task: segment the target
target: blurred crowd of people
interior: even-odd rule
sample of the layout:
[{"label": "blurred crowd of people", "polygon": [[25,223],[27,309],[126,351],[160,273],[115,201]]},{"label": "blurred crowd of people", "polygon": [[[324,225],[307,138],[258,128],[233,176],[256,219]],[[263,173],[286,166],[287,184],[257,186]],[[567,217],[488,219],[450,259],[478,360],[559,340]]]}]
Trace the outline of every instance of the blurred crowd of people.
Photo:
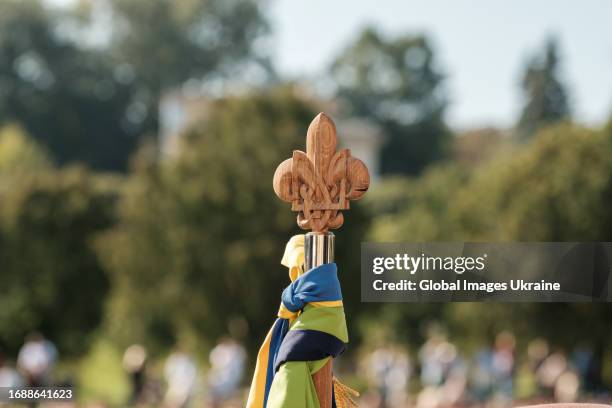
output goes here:
[{"label": "blurred crowd of people", "polygon": [[218,408],[222,406],[242,406],[241,384],[244,377],[247,361],[247,355],[244,347],[231,337],[223,337],[211,351],[209,357],[209,369],[204,378],[200,373],[196,359],[186,350],[179,347],[175,348],[166,359],[163,368],[163,379],[157,377],[155,373],[147,369],[148,356],[144,346],[137,344],[132,345],[126,349],[123,358],[123,366],[129,377],[131,386],[130,405],[135,406],[162,406],[168,408],[182,408],[190,406],[207,406],[211,408]]},{"label": "blurred crowd of people", "polygon": [[408,350],[400,345],[383,343],[374,348],[362,361],[361,370],[368,382],[368,390],[364,393],[361,406],[375,408],[405,407],[428,408],[472,406],[508,407],[519,401],[527,403],[550,402],[573,402],[587,398],[601,401],[612,397],[602,384],[600,351],[580,346],[569,355],[560,350],[552,350],[544,339],[535,339],[528,343],[525,359],[517,357],[515,336],[509,332],[500,332],[491,345],[479,348],[470,358],[460,353],[456,345],[449,341],[440,330],[432,330],[414,358],[410,356]]},{"label": "blurred crowd of people", "polygon": [[[210,366],[205,376],[199,371],[196,359],[185,350],[179,347],[175,348],[165,359],[161,376],[154,370],[149,370],[149,356],[145,347],[137,343],[128,347],[123,354],[122,365],[129,379],[130,393],[126,406],[159,406],[167,408],[182,408],[190,406],[205,406],[213,408],[232,406],[242,407],[242,386],[247,362],[247,355],[243,346],[230,337],[224,337],[210,352],[209,360]],[[25,387],[70,386],[71,384],[58,383],[53,377],[54,371],[58,357],[58,352],[54,344],[39,333],[32,333],[26,339],[18,354],[16,362],[11,361],[0,353],[0,387]],[[95,407],[105,407],[105,403],[99,403]]]},{"label": "blurred crowd of people", "polygon": [[[517,356],[515,336],[507,331],[498,333],[491,345],[478,348],[469,357],[457,348],[438,327],[428,331],[425,342],[413,357],[405,346],[381,341],[360,360],[360,374],[367,382],[360,403],[361,408],[381,408],[404,407],[430,408],[474,406],[493,407],[508,407],[519,401],[527,403],[548,402],[573,402],[586,398],[603,401],[612,396],[606,393],[601,376],[602,351],[582,346],[569,353],[551,348],[546,340],[538,338],[528,342],[524,356]],[[148,350],[143,345],[133,344],[126,349],[123,355],[122,364],[130,383],[129,406],[180,408],[195,406],[205,406],[213,408],[241,407],[243,403],[248,358],[244,347],[232,337],[223,337],[209,353],[209,368],[205,374],[200,370],[197,359],[184,348],[176,347],[164,360],[162,369],[150,369]],[[39,333],[32,333],[26,339],[14,363],[0,356],[0,387],[49,386],[54,384],[52,375],[59,355],[54,344]]]}]

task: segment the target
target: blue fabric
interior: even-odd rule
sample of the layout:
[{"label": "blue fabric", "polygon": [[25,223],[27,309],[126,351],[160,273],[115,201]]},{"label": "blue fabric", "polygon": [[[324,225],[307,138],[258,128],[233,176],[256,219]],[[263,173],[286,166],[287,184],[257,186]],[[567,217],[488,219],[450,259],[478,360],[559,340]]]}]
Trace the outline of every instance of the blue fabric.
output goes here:
[{"label": "blue fabric", "polygon": [[288,332],[282,342],[281,346],[275,359],[274,372],[278,371],[281,365],[289,361],[316,361],[331,356],[335,358],[341,354],[346,349],[346,345],[338,338],[330,334],[321,331],[305,329],[307,330],[292,330]]},{"label": "blue fabric", "polygon": [[264,397],[264,408],[266,405],[275,372],[275,361],[283,340],[289,329],[289,323],[287,319],[282,319],[278,318],[275,322],[272,331],[269,353],[268,363],[266,373],[266,381]]},{"label": "blue fabric", "polygon": [[310,270],[302,275],[288,286],[282,293],[282,301],[286,308],[293,312],[303,309],[306,304],[310,302],[342,300],[342,295],[337,273],[337,268],[335,263],[329,263]]}]

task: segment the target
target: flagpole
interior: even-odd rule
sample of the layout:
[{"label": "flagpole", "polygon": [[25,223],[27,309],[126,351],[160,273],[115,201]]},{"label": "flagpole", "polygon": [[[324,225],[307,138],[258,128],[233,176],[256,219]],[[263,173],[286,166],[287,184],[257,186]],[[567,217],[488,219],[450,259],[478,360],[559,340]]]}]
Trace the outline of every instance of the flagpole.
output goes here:
[{"label": "flagpole", "polygon": [[[305,235],[305,269],[306,271],[324,264],[334,262],[334,253],[335,237],[333,233],[329,232],[310,232]],[[328,362],[318,371],[312,375],[313,381],[319,402],[320,408],[332,408],[333,370],[333,359],[330,358]]]}]

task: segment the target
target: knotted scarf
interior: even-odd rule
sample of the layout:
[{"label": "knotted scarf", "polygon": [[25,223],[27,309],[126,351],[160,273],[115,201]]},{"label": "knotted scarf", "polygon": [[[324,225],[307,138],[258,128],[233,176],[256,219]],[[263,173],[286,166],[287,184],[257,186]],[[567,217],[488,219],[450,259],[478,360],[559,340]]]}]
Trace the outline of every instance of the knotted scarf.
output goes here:
[{"label": "knotted scarf", "polygon": [[304,251],[304,235],[299,235],[292,238],[287,245],[282,263],[289,268],[289,275],[291,282],[283,291],[277,318],[260,348],[246,408],[318,408],[319,404],[311,377],[317,371],[325,365],[329,358],[335,357],[344,351],[348,338],[340,285],[335,263],[325,264],[303,273]]}]

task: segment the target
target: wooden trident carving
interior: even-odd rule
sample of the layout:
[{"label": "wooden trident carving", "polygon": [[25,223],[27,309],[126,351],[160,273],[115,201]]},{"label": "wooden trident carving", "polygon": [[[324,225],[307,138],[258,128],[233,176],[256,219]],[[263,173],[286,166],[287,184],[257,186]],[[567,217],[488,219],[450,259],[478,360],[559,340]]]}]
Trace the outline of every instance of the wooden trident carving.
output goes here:
[{"label": "wooden trident carving", "polygon": [[314,119],[307,130],[306,153],[295,149],[292,157],[282,162],[275,171],[273,182],[274,190],[278,197],[287,202],[292,202],[292,211],[298,212],[297,223],[303,229],[309,229],[315,232],[324,232],[341,227],[344,220],[341,211],[349,209],[349,202],[363,196],[368,189],[370,180],[368,170],[363,162],[351,156],[350,149],[343,149],[336,152],[337,140],[335,124],[325,113],[320,113]]}]

